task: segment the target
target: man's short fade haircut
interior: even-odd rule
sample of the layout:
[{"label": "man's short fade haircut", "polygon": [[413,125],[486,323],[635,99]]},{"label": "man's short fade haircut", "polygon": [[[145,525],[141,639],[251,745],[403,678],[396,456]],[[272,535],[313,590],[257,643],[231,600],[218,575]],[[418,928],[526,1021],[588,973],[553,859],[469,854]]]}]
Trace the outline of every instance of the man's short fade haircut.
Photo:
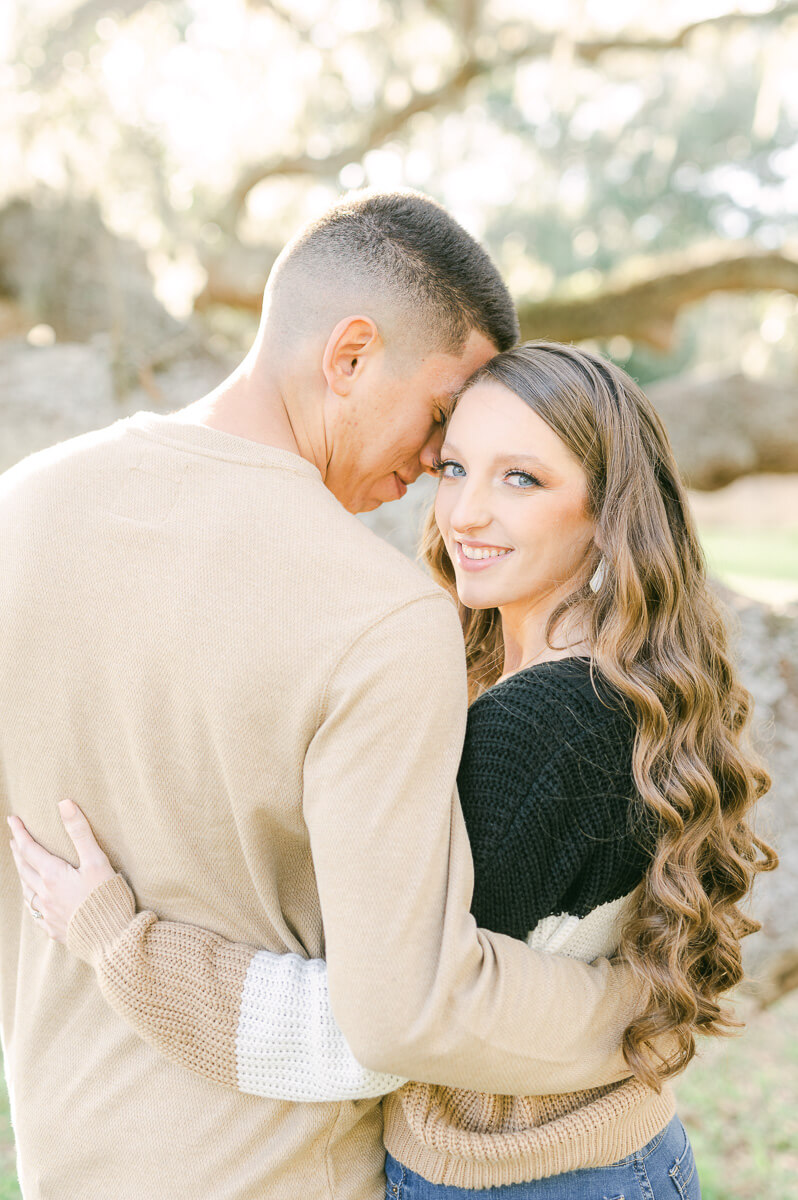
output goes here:
[{"label": "man's short fade haircut", "polygon": [[369,295],[380,293],[389,298],[397,319],[416,328],[425,339],[447,353],[460,353],[472,329],[483,333],[501,352],[515,345],[519,337],[518,317],[509,291],[488,254],[441,205],[428,197],[410,190],[391,192],[360,191],[346,195],[326,213],[302,230],[286,249],[279,265],[278,277],[293,276],[297,268],[322,285],[325,281]]}]

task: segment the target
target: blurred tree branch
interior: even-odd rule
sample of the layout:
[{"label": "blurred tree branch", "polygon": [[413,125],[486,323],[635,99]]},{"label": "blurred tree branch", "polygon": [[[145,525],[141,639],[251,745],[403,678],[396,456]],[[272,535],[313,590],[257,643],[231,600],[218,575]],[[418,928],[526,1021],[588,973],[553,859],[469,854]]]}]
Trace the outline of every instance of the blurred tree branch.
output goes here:
[{"label": "blurred tree branch", "polygon": [[[243,170],[219,219],[220,226],[232,234],[252,190],[263,181],[279,176],[300,175],[323,177],[335,176],[347,164],[360,161],[367,152],[378,147],[400,132],[417,115],[441,106],[455,104],[472,80],[525,59],[550,55],[560,34],[540,35],[519,24],[507,24],[493,33],[498,46],[513,46],[488,56],[469,53],[437,88],[427,91],[416,90],[402,107],[378,109],[371,121],[358,137],[326,156],[314,157],[304,153],[274,157],[251,165]],[[660,52],[682,48],[697,31],[742,23],[749,25],[767,23],[798,14],[798,2],[786,2],[764,12],[726,14],[694,22],[665,38],[617,38],[569,42],[569,49],[574,56],[593,63],[604,54],[617,51]],[[478,19],[478,6],[469,0],[461,12],[458,7],[458,32],[466,44],[472,43]],[[435,3],[435,12],[444,12],[442,5]],[[275,6],[267,0],[270,10]]]},{"label": "blurred tree branch", "polygon": [[613,284],[611,280],[599,290],[589,296],[570,299],[551,298],[520,304],[519,315],[523,337],[567,341],[623,335],[661,350],[672,347],[675,319],[680,309],[717,291],[780,290],[798,296],[798,260],[778,253],[761,253],[746,249],[736,254],[728,253],[713,260],[695,264],[695,250],[689,256],[653,258],[647,263],[648,279],[628,284]]},{"label": "blurred tree branch", "polygon": [[[413,117],[440,105],[453,102],[473,79],[494,68],[497,63],[471,57],[463,62],[452,75],[433,91],[415,91],[408,102],[396,111],[386,108],[379,110],[370,124],[359,137],[333,153],[322,158],[314,158],[306,154],[280,157],[251,166],[241,174],[219,223],[224,228],[232,232],[249,194],[260,182],[276,176],[297,175],[334,176],[347,164],[361,160],[365,154],[381,145],[403,129]],[[523,56],[523,50],[504,58],[502,63],[509,63]]]},{"label": "blurred tree branch", "polygon": [[795,473],[798,469],[798,383],[790,379],[754,378],[736,372],[708,378],[684,376],[661,380],[648,386],[647,393],[666,424],[679,467],[689,486],[702,490],[712,490],[726,486],[737,479],[755,473]]},{"label": "blurred tree branch", "polygon": [[[663,351],[673,345],[675,321],[680,309],[718,291],[758,291],[779,290],[798,296],[798,260],[781,254],[756,252],[745,243],[734,253],[726,253],[696,264],[696,251],[646,260],[647,278],[633,283],[613,282],[611,278],[598,290],[588,296],[569,298],[552,297],[536,301],[521,301],[518,308],[522,337],[570,342],[621,335]],[[224,253],[205,263],[208,274],[207,284],[195,302],[197,311],[219,304],[259,313],[266,279],[277,254],[277,248],[246,246],[234,242]]]},{"label": "blurred tree branch", "polygon": [[[71,10],[65,13],[61,19],[54,22],[52,28],[54,34],[73,37],[94,28],[98,20],[105,16],[113,16],[116,20],[128,18],[145,7],[149,0],[116,0],[110,5],[107,0],[83,0]],[[43,49],[47,49],[46,44]]]},{"label": "blurred tree branch", "polygon": [[660,38],[629,38],[574,42],[574,55],[588,61],[594,61],[605,53],[617,50],[627,51],[634,50],[649,52],[660,52],[683,48],[697,31],[711,29],[722,29],[735,24],[764,24],[798,15],[798,3],[789,1],[768,10],[753,12],[731,12],[693,22],[669,36]]},{"label": "blurred tree branch", "polygon": [[237,309],[259,313],[261,308],[265,283],[279,252],[279,246],[256,245],[246,244],[234,238],[220,250],[202,255],[202,262],[207,274],[206,284],[194,302],[194,311],[203,311],[215,305],[222,305]]}]

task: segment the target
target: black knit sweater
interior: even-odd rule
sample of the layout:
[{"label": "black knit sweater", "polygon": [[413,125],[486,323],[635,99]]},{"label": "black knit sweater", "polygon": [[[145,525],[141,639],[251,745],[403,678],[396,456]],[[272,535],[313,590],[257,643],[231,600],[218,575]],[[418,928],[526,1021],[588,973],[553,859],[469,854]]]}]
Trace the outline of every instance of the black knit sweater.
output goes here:
[{"label": "black knit sweater", "polygon": [[651,835],[646,836],[631,768],[635,727],[616,692],[594,671],[598,695],[591,681],[589,659],[569,658],[532,665],[498,684],[476,700],[470,709],[458,785],[474,857],[475,883],[472,911],[480,926],[525,940],[543,918],[567,913],[581,919],[601,905],[628,895],[641,881],[650,857]]}]

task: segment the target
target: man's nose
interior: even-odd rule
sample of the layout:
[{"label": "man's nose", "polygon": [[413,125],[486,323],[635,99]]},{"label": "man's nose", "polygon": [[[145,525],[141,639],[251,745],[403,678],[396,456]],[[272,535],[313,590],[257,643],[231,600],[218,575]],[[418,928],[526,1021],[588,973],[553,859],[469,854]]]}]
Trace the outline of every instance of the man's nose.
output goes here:
[{"label": "man's nose", "polygon": [[435,474],[434,465],[439,459],[443,440],[443,433],[441,427],[436,427],[434,431],[422,448],[419,454],[420,469],[429,474]]}]

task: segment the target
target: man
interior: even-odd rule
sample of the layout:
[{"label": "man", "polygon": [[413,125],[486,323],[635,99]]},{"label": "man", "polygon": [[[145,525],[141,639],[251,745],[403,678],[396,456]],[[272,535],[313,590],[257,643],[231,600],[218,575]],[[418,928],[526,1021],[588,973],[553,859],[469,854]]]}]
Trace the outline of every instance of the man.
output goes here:
[{"label": "man", "polygon": [[[28,459],[0,481],[2,655],[0,659],[0,785],[4,812],[16,812],[50,850],[71,857],[55,801],[73,795],[142,907],[250,945],[328,959],[330,997],[339,1025],[358,1060],[377,1071],[496,1092],[570,1091],[625,1075],[618,1042],[638,999],[626,971],[536,955],[522,943],[477,929],[469,913],[473,865],[455,787],[466,709],[463,643],[455,608],[421,572],[350,516],[395,498],[434,460],[445,406],[474,369],[518,337],[511,299],[486,254],[440,207],[412,193],[346,199],[287,247],[269,280],[257,342],[237,372],[212,394],[172,417],[142,414]],[[379,1200],[383,1186],[380,1101],[291,1105],[221,1088],[159,1057],[105,1004],[90,968],[41,936],[21,898],[11,856],[0,866],[2,1032],[25,1200],[295,1200]],[[236,960],[220,957],[212,971],[236,971]]]}]

